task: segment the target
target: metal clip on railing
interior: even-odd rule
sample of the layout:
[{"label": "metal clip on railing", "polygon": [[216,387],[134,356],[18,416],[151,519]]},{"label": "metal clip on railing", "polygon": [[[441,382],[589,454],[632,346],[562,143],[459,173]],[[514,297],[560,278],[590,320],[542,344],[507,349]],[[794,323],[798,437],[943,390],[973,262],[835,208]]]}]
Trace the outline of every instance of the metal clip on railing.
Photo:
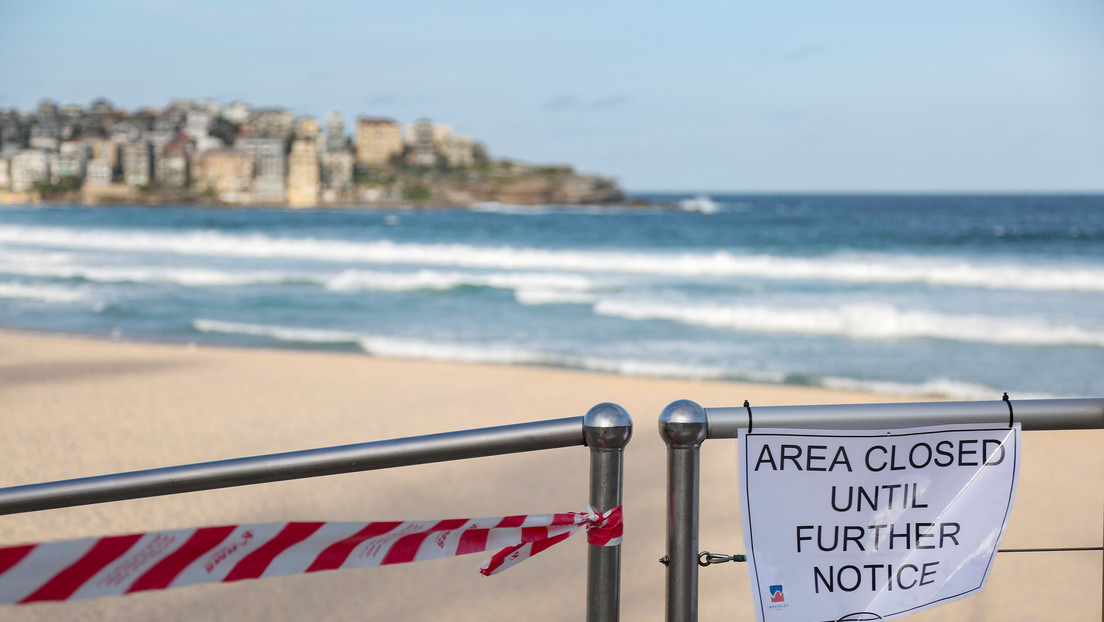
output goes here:
[{"label": "metal clip on railing", "polygon": [[746,555],[741,554],[725,555],[712,553],[708,551],[702,551],[698,557],[698,566],[703,567],[722,563],[735,562],[747,562]]}]

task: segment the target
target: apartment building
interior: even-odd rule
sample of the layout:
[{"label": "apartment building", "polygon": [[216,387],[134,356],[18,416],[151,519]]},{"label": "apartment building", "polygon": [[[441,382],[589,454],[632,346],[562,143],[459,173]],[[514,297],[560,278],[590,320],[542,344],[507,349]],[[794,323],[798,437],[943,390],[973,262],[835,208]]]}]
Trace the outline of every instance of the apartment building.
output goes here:
[{"label": "apartment building", "polygon": [[92,150],[81,140],[69,140],[62,143],[58,153],[51,155],[51,182],[57,184],[63,178],[74,178],[83,179],[86,174],[86,167]]},{"label": "apartment building", "polygon": [[34,184],[48,182],[50,178],[49,157],[45,151],[34,149],[29,149],[16,154],[11,158],[10,163],[11,191],[16,192],[27,192],[34,189]]},{"label": "apartment building", "polygon": [[294,141],[288,158],[287,201],[289,206],[294,208],[313,207],[318,205],[320,197],[320,160],[316,139],[301,138]]},{"label": "apartment building", "polygon": [[345,150],[344,119],[342,113],[338,111],[329,111],[326,116],[326,130],[324,150],[329,152]]},{"label": "apartment building", "polygon": [[322,195],[323,203],[336,203],[350,196],[353,190],[354,157],[351,152],[343,150],[341,151],[327,151],[320,154]]},{"label": "apartment building", "polygon": [[233,149],[223,149],[196,153],[193,157],[191,163],[192,178],[196,189],[202,192],[211,191],[222,201],[230,203],[246,203],[251,198],[254,172],[254,158],[252,154]]},{"label": "apartment building", "polygon": [[307,139],[316,140],[319,136],[321,132],[321,127],[317,120],[312,117],[304,116],[296,120],[294,132],[295,139]]},{"label": "apartment building", "polygon": [[146,141],[140,141],[121,145],[123,177],[124,184],[134,186],[149,186],[152,180],[153,164],[152,149],[150,143]]},{"label": "apartment building", "polygon": [[357,122],[356,143],[356,159],[358,163],[370,166],[387,166],[393,157],[402,153],[403,145],[401,129],[398,123],[391,119],[360,117]]},{"label": "apartment building", "polygon": [[280,138],[247,138],[237,138],[234,146],[236,150],[246,153],[253,158],[255,175],[252,201],[256,203],[264,203],[281,204],[285,202],[286,192],[286,159],[284,151],[284,140]]},{"label": "apartment building", "polygon": [[185,187],[188,183],[190,168],[190,156],[195,150],[195,142],[186,134],[180,133],[161,150],[154,158],[154,174],[156,183],[161,186],[179,188]]}]

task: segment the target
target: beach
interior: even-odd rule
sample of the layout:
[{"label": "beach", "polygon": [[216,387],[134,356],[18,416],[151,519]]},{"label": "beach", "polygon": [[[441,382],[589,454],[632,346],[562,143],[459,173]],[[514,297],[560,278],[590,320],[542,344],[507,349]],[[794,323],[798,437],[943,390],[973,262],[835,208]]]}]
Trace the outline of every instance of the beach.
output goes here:
[{"label": "beach", "polygon": [[[622,620],[663,620],[664,603],[665,450],[655,423],[663,406],[683,397],[707,406],[851,403],[901,401],[907,398],[794,386],[647,378],[548,368],[385,359],[357,354],[114,342],[17,332],[0,332],[0,386],[4,431],[0,439],[0,487],[124,471],[581,415],[599,402],[616,402],[634,417],[634,433],[625,455]],[[358,521],[433,519],[574,511],[586,509],[588,450],[582,447],[259,485],[0,517],[0,545],[198,526],[289,521]],[[498,576],[486,578],[477,573],[482,554],[430,562],[193,587],[88,601],[3,608],[3,620],[482,620],[579,620],[585,612],[586,541],[578,535]],[[1019,487],[1002,548],[1100,547],[1104,520],[1102,432],[1024,432]],[[1099,551],[1067,553],[1000,553],[983,593],[915,615],[915,620],[1100,620],[1103,557]],[[726,553],[742,553],[735,440],[706,442],[702,452],[701,549]],[[700,571],[699,620],[753,620],[746,566],[723,563]]]}]

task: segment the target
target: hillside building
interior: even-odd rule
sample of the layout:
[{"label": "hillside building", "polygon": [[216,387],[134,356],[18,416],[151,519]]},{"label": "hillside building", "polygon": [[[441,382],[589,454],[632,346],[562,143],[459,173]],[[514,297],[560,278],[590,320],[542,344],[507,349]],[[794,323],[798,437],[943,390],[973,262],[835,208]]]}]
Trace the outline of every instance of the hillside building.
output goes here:
[{"label": "hillside building", "polygon": [[345,150],[344,118],[341,112],[337,111],[329,111],[326,116],[326,126],[327,126],[325,138],[324,151],[331,152]]},{"label": "hillside building", "polygon": [[211,192],[222,201],[229,203],[245,203],[249,201],[252,192],[254,168],[254,157],[249,153],[231,149],[223,149],[197,153],[192,157],[191,168],[194,187],[201,192]]},{"label": "hillside building", "polygon": [[318,205],[320,196],[320,162],[316,139],[301,138],[294,141],[288,160],[287,195],[288,206],[295,208],[313,207]]},{"label": "hillside building", "polygon": [[16,192],[27,192],[33,190],[35,183],[44,183],[49,181],[50,177],[49,158],[46,152],[34,149],[28,149],[13,156],[10,161],[11,191]]},{"label": "hillside building", "polygon": [[356,145],[356,161],[361,164],[369,166],[386,166],[391,162],[392,158],[402,153],[403,147],[401,128],[398,123],[390,119],[360,117],[357,122]]},{"label": "hillside building", "polygon": [[235,149],[246,153],[253,157],[255,174],[252,199],[253,203],[274,204],[281,204],[285,202],[286,194],[286,159],[284,149],[284,140],[280,138],[239,138],[235,143]]},{"label": "hillside building", "polygon": [[153,165],[152,150],[150,145],[146,140],[122,145],[122,160],[123,180],[126,185],[137,186],[147,186],[151,184]]}]

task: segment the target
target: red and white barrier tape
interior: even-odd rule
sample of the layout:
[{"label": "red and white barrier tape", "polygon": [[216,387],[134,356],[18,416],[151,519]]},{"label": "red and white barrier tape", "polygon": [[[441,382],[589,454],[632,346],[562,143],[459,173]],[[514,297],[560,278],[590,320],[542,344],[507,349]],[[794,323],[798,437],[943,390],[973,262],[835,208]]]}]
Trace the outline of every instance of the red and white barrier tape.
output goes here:
[{"label": "red and white barrier tape", "polygon": [[508,568],[556,544],[582,528],[587,528],[589,544],[612,547],[620,544],[623,526],[620,506],[600,515],[594,512],[433,521],[353,523],[349,522],[296,522],[199,528],[75,540],[0,548],[0,604],[20,604],[44,601],[78,600],[204,583],[225,582],[337,569],[358,568],[443,558],[506,547],[482,564],[480,572],[489,576]]}]

